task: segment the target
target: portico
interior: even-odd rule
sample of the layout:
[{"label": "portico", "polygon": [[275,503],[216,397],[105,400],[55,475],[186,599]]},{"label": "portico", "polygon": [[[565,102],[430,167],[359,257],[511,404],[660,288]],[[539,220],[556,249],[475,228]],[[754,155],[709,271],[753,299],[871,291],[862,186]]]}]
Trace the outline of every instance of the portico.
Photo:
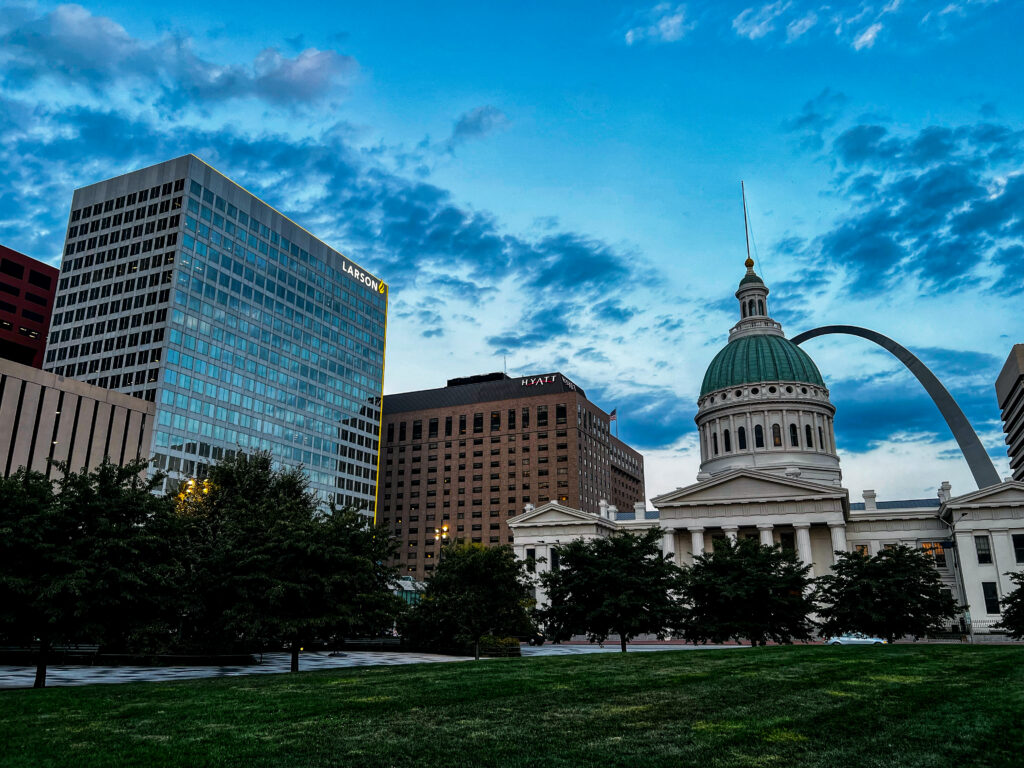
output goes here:
[{"label": "portico", "polygon": [[848,495],[846,489],[777,475],[753,469],[737,469],[657,497],[652,501],[659,511],[659,524],[664,531],[665,551],[674,554],[677,564],[691,563],[695,557],[712,550],[717,539],[755,538],[762,543],[795,549],[801,560],[813,566],[814,575],[826,574],[833,564],[833,549],[846,550],[845,527],[849,512]]}]

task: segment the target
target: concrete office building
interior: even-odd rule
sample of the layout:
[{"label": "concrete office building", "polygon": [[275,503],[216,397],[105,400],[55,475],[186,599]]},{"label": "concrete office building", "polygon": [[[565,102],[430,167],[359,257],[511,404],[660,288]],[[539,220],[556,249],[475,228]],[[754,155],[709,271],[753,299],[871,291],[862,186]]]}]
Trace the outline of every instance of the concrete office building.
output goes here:
[{"label": "concrete office building", "polygon": [[174,479],[204,475],[209,464],[234,450],[267,450],[284,465],[302,464],[321,499],[372,510],[375,490],[387,299],[387,285],[197,158],[191,154],[75,190],[44,368],[155,402],[157,423],[147,453]]},{"label": "concrete office building", "polygon": [[609,432],[609,414],[588,400],[584,391],[559,372],[514,378],[498,373],[452,380],[443,388],[384,396],[384,448],[377,525],[393,532],[401,543],[398,562],[403,572],[422,578],[429,575],[440,552],[445,524],[449,540],[495,545],[512,543],[506,521],[527,505],[553,501],[597,514],[610,501],[629,509],[644,497],[643,457]]},{"label": "concrete office building", "polygon": [[1013,480],[1024,481],[1024,344],[1015,344],[998,377],[995,385],[998,405],[1001,411]]},{"label": "concrete office building", "polygon": [[122,464],[141,457],[147,457],[156,411],[155,405],[144,400],[63,377],[11,361],[0,359],[0,468],[7,477],[22,467],[55,476],[50,461],[69,461],[73,471],[96,468],[107,455],[113,462]]},{"label": "concrete office building", "polygon": [[42,368],[47,337],[57,284],[58,270],[50,266],[4,246],[0,245],[0,357],[37,368]]}]

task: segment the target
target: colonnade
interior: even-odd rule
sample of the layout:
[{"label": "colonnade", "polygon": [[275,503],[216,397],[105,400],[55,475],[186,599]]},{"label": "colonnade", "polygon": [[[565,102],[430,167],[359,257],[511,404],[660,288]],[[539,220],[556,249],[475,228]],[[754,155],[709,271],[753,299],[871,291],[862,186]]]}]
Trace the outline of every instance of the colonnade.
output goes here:
[{"label": "colonnade", "polygon": [[[736,541],[741,528],[752,528],[756,525],[742,525],[718,525],[713,528],[701,526],[688,526],[663,530],[663,550],[665,554],[672,555],[676,563],[681,562],[676,536],[684,532],[689,532],[691,538],[690,551],[694,558],[705,553],[705,533],[709,530],[719,530],[731,540]],[[776,544],[774,536],[775,528],[792,528],[795,534],[795,547],[800,560],[806,564],[813,564],[813,559],[810,530],[812,522],[788,522],[778,525],[771,523],[756,523],[760,543],[769,546]],[[845,524],[828,523],[832,551],[847,551]]]}]

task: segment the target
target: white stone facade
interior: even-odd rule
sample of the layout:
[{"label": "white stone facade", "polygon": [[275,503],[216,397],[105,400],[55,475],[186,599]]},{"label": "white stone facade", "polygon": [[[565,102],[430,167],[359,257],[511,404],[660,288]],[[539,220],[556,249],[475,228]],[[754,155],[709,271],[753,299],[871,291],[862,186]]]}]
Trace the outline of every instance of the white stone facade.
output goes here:
[{"label": "white stone facade", "polygon": [[[902,544],[933,552],[942,582],[965,609],[962,626],[958,622],[949,629],[987,633],[999,619],[998,604],[1014,587],[1007,574],[1024,570],[1024,482],[1011,481],[953,498],[949,484],[943,483],[934,499],[878,502],[874,491],[864,491],[864,502],[850,503],[848,490],[843,488],[832,423],[835,410],[823,385],[783,380],[737,382],[705,391],[699,399],[697,417],[702,461],[696,483],[653,497],[654,511],[647,511],[640,501],[632,512],[622,513],[604,503],[598,516],[550,503],[509,520],[519,558],[533,558],[537,571],[552,568],[552,548],[575,539],[609,536],[619,531],[660,528],[664,551],[682,566],[714,548],[716,539],[754,537],[763,543],[794,549],[817,578],[830,572],[837,552],[856,549],[872,556],[888,546]],[[767,315],[767,288],[754,273],[749,259],[747,274],[736,293],[742,317],[730,333],[730,340],[760,336],[784,337],[781,326]],[[762,346],[764,351],[779,350],[778,340]]]}]

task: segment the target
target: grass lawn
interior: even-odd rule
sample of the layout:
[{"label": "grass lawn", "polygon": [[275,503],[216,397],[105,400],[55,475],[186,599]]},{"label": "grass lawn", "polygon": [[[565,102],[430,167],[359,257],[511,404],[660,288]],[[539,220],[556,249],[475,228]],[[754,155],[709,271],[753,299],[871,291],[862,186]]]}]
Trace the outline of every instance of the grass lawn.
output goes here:
[{"label": "grass lawn", "polygon": [[389,667],[162,683],[143,683],[0,692],[0,765],[9,766],[289,766],[702,766],[825,766],[835,768],[854,766],[1024,766],[1024,647],[899,645],[888,647],[801,647],[574,656]]}]

